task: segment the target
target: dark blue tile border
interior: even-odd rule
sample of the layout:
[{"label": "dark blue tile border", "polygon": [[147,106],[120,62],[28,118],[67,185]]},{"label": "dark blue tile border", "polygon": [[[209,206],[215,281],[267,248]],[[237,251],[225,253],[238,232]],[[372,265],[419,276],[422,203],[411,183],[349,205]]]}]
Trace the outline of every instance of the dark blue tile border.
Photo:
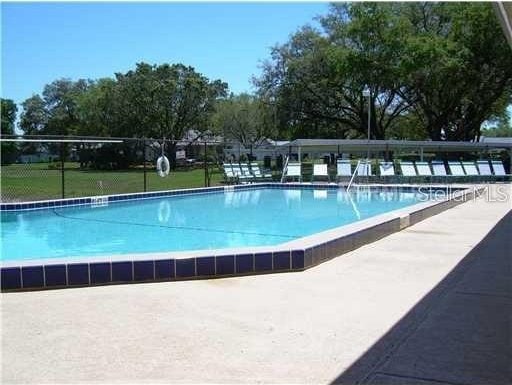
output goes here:
[{"label": "dark blue tile border", "polygon": [[216,259],[216,274],[219,275],[230,275],[234,274],[235,270],[234,263],[235,258],[234,255],[228,255],[226,256],[217,256]]},{"label": "dark blue tile border", "polygon": [[252,254],[244,254],[240,255],[236,255],[235,259],[236,263],[236,273],[239,274],[246,274],[254,271],[254,255]]},{"label": "dark blue tile border", "polygon": [[197,276],[214,276],[215,274],[216,269],[215,264],[215,257],[200,257],[196,259]]},{"label": "dark blue tile border", "polygon": [[313,248],[308,248],[304,250],[304,264],[305,268],[308,268],[312,266],[313,264],[313,260],[312,256],[313,252]]},{"label": "dark blue tile border", "polygon": [[89,264],[85,263],[76,263],[67,265],[68,279],[68,285],[72,286],[79,285],[89,285]]},{"label": "dark blue tile border", "polygon": [[175,260],[173,259],[167,259],[165,260],[156,260],[155,263],[155,279],[158,280],[163,280],[175,278]]},{"label": "dark blue tile border", "polygon": [[22,268],[22,282],[23,288],[40,288],[44,287],[44,271],[43,266],[26,266]]},{"label": "dark blue tile border", "polygon": [[148,261],[133,261],[134,274],[134,278],[133,276],[134,281],[148,281],[154,279],[154,260]]},{"label": "dark blue tile border", "polygon": [[188,258],[184,259],[178,259],[175,261],[176,265],[176,278],[188,278],[196,276],[196,258]]},{"label": "dark blue tile border", "polygon": [[286,251],[282,252],[277,252],[273,253],[273,270],[289,270],[291,267],[291,258],[290,251]]},{"label": "dark blue tile border", "polygon": [[112,262],[111,266],[112,270],[112,282],[131,282],[133,279],[133,261],[122,261],[120,262]]},{"label": "dark blue tile border", "polygon": [[1,281],[1,290],[10,290],[19,289],[22,287],[21,282],[21,268],[17,267],[10,268],[2,268],[0,277]]},{"label": "dark blue tile border", "polygon": [[67,286],[67,279],[66,264],[61,264],[59,265],[50,265],[44,267],[45,273],[45,283],[47,287],[63,286]]},{"label": "dark blue tile border", "polygon": [[272,253],[258,253],[254,255],[255,261],[254,266],[255,264],[255,271],[258,272],[267,271],[271,271],[273,268],[273,260]]},{"label": "dark blue tile border", "polygon": [[111,267],[110,263],[106,263],[100,262],[102,263],[90,263],[90,281],[91,285],[98,284],[103,284],[111,282]]},{"label": "dark blue tile border", "polygon": [[303,269],[305,266],[305,254],[304,250],[292,250],[291,255],[292,260],[291,267],[293,269]]}]

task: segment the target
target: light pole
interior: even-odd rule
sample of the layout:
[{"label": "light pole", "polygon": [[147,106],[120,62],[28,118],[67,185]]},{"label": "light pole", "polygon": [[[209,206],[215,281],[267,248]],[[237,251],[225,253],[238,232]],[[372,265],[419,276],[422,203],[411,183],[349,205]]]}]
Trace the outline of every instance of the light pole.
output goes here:
[{"label": "light pole", "polygon": [[368,139],[367,148],[367,159],[366,172],[368,176],[369,174],[369,170],[370,150],[370,132],[371,112],[371,107],[370,92],[369,88],[365,88],[363,91],[363,97],[367,97],[368,99],[368,115],[367,136],[367,141]]}]

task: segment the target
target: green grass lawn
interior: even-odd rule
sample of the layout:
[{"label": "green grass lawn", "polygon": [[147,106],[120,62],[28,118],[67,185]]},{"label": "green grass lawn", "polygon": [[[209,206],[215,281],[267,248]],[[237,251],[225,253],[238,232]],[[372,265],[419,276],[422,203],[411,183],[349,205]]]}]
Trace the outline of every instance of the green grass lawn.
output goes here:
[{"label": "green grass lawn", "polygon": [[[22,201],[61,198],[61,169],[50,169],[47,163],[37,164],[18,164],[1,167],[1,191],[2,201]],[[142,169],[135,169],[123,171],[110,171],[80,170],[77,163],[65,163],[65,198],[75,197],[140,192],[144,191],[144,178]],[[166,178],[159,177],[154,169],[147,169],[147,191],[153,191],[175,189],[204,187],[204,169],[196,169],[173,171]],[[221,184],[223,177],[221,171],[215,168],[211,177],[211,186]]]}]

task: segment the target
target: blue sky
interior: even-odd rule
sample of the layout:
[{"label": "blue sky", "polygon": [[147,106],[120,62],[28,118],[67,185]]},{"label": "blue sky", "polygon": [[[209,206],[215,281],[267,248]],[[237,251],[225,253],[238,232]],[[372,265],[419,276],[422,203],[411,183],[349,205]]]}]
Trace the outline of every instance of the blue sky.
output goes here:
[{"label": "blue sky", "polygon": [[305,24],[312,23],[315,16],[326,13],[329,3],[310,3],[1,3],[2,19],[2,97],[14,99],[18,104],[35,93],[41,93],[44,85],[58,78],[89,78],[112,77],[115,72],[125,72],[141,61],[152,63],[181,63],[192,66],[211,79],[221,79],[228,82],[231,92],[251,91],[250,77],[260,73],[259,66],[262,60],[269,58],[270,47],[278,43],[284,43],[289,35]]}]

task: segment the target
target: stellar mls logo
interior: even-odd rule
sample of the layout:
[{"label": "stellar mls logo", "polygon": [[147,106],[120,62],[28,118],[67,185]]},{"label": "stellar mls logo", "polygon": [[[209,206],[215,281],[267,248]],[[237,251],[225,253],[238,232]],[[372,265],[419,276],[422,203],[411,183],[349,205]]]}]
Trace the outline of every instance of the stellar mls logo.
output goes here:
[{"label": "stellar mls logo", "polygon": [[494,185],[493,189],[488,185],[481,186],[473,186],[470,188],[472,193],[468,193],[467,189],[455,188],[449,186],[443,189],[423,186],[418,188],[418,193],[420,194],[419,201],[439,201],[452,200],[456,202],[465,202],[469,200],[474,201],[479,198],[484,198],[488,202],[507,202],[510,198],[510,188],[506,185]]}]

